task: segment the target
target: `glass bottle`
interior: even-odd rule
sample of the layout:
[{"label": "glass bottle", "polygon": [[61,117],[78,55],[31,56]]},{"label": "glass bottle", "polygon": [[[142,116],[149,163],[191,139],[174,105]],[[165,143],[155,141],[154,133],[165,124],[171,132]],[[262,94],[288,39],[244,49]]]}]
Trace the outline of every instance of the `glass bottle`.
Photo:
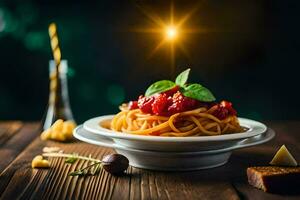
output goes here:
[{"label": "glass bottle", "polygon": [[47,112],[43,121],[43,130],[48,129],[55,121],[59,119],[68,120],[74,121],[73,115],[70,107],[68,91],[67,77],[68,65],[67,60],[62,60],[59,69],[58,77],[56,74],[56,65],[54,60],[50,60],[49,63],[50,88],[49,94],[49,98]]}]

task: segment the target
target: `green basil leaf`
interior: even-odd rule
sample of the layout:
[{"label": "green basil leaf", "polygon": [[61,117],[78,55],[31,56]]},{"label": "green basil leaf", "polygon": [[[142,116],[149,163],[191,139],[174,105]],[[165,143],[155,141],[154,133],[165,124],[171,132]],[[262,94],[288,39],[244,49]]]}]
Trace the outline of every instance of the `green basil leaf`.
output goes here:
[{"label": "green basil leaf", "polygon": [[85,172],[79,170],[79,171],[70,172],[68,175],[71,176],[81,176],[85,175]]},{"label": "green basil leaf", "polygon": [[73,164],[74,163],[77,161],[77,158],[73,157],[68,157],[70,158],[66,158],[65,163]]},{"label": "green basil leaf", "polygon": [[183,87],[186,83],[187,82],[190,70],[190,68],[187,69],[179,74],[176,78],[175,83],[178,85]]},{"label": "green basil leaf", "polygon": [[168,90],[171,89],[177,85],[173,82],[168,80],[160,80],[162,81],[158,81],[154,83],[146,90],[145,95],[146,96],[150,96],[154,94],[163,92]]},{"label": "green basil leaf", "polygon": [[76,154],[71,154],[73,155],[65,159],[65,163],[73,164],[74,163],[78,160],[77,156],[79,155]]},{"label": "green basil leaf", "polygon": [[215,101],[215,98],[213,94],[206,88],[199,84],[192,84],[183,88],[182,94],[187,97],[198,100],[204,102],[210,102]]}]

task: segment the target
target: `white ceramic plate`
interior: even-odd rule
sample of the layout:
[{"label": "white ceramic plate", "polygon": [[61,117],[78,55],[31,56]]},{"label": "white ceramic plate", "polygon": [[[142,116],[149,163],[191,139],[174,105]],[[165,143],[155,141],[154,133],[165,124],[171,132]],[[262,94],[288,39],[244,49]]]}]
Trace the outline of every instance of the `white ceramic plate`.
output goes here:
[{"label": "white ceramic plate", "polygon": [[140,168],[157,170],[172,171],[185,171],[203,169],[211,168],[223,165],[227,162],[231,154],[232,150],[243,148],[260,144],[267,142],[272,139],[276,135],[272,129],[268,129],[265,133],[245,139],[232,146],[215,150],[202,151],[190,152],[169,152],[149,151],[134,149],[117,144],[112,139],[105,137],[86,131],[82,126],[78,126],[73,133],[74,137],[82,141],[92,144],[101,146],[106,147],[114,148],[118,153],[122,154],[128,158],[131,166]]},{"label": "white ceramic plate", "polygon": [[223,148],[231,146],[244,139],[258,135],[263,133],[268,129],[265,125],[259,122],[252,120],[243,118],[239,118],[240,124],[249,130],[243,133],[227,134],[215,136],[206,136],[184,137],[171,137],[149,136],[137,135],[118,132],[105,128],[105,124],[113,118],[113,115],[108,115],[106,116],[97,117],[86,121],[83,125],[84,129],[90,132],[113,139],[115,143],[124,146],[131,148],[146,150],[157,151],[197,151],[217,149]]}]

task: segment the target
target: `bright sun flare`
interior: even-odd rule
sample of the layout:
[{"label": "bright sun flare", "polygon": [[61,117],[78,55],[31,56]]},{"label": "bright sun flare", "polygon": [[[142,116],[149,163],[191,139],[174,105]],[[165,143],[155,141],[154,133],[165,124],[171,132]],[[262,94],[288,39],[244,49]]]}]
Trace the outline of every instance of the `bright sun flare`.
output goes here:
[{"label": "bright sun flare", "polygon": [[175,39],[177,35],[177,31],[175,27],[170,26],[166,28],[166,35],[167,39],[171,40]]},{"label": "bright sun flare", "polygon": [[162,37],[160,40],[149,54],[149,58],[153,55],[164,46],[169,47],[170,51],[169,56],[170,54],[170,63],[172,72],[174,71],[175,61],[175,51],[178,47],[187,57],[189,57],[189,53],[187,48],[185,47],[184,43],[187,39],[188,34],[202,33],[206,33],[208,31],[200,27],[186,27],[185,24],[198,9],[198,7],[201,5],[199,4],[194,5],[192,9],[184,15],[180,17],[175,17],[173,4],[171,4],[170,9],[169,18],[168,23],[162,18],[154,12],[150,10],[145,8],[141,8],[141,10],[147,17],[149,19],[154,22],[154,26],[150,27],[142,27],[132,28],[131,31],[141,33],[150,33],[157,34]]}]

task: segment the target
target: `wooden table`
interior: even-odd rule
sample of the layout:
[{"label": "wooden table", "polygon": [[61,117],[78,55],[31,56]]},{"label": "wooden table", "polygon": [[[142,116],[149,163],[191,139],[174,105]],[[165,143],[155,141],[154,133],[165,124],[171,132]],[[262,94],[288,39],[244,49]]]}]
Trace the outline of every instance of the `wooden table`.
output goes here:
[{"label": "wooden table", "polygon": [[116,177],[109,174],[102,170],[99,175],[86,177],[71,177],[66,174],[85,165],[85,161],[78,161],[72,165],[64,163],[64,159],[58,158],[54,158],[50,159],[51,169],[31,169],[31,161],[34,156],[42,153],[42,148],[46,146],[57,146],[62,148],[66,152],[76,152],[82,155],[91,155],[97,158],[102,158],[104,154],[113,153],[112,149],[104,148],[79,142],[65,143],[61,143],[49,141],[45,142],[40,140],[39,135],[39,123],[25,123],[18,121],[0,122],[0,193],[1,199],[7,200],[16,199],[231,199],[300,199],[300,195],[286,196],[265,193],[252,187],[247,184],[246,173],[246,168],[251,165],[267,165],[270,160],[276,151],[282,144],[286,144],[299,162],[300,158],[300,121],[283,121],[270,123],[266,123],[275,130],[277,134],[275,139],[268,143],[258,146],[235,151],[232,156],[229,162],[224,166],[212,169],[188,172],[158,172],[138,169],[130,167],[126,175],[121,177]]}]

